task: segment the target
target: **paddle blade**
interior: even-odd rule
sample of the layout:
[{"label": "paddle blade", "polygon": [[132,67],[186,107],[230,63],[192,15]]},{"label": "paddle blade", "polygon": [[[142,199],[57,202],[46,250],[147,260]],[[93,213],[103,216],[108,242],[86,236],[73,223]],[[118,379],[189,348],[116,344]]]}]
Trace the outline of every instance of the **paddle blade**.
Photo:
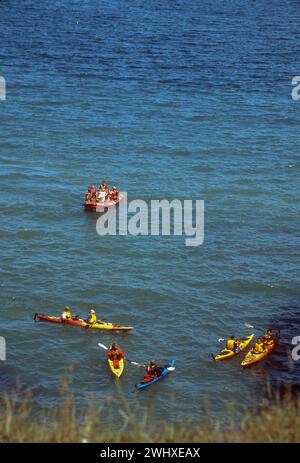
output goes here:
[{"label": "paddle blade", "polygon": [[248,323],[245,323],[245,326],[248,328],[254,329],[255,327],[252,325]]},{"label": "paddle blade", "polygon": [[98,346],[103,349],[108,350],[108,347],[103,344],[99,343],[98,342]]}]

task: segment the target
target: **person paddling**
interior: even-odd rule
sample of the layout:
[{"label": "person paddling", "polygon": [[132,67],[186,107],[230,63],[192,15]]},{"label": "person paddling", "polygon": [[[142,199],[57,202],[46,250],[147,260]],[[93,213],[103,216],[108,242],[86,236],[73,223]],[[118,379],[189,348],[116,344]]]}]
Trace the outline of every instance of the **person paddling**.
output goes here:
[{"label": "person paddling", "polygon": [[265,345],[269,345],[273,343],[274,341],[274,337],[273,333],[271,329],[268,329],[266,333],[263,338],[264,342]]},{"label": "person paddling", "polygon": [[226,344],[226,348],[235,352],[237,352],[239,349],[239,345],[238,341],[237,341],[235,336],[232,335],[229,340],[227,340]]},{"label": "person paddling", "polygon": [[72,315],[71,310],[69,306],[66,306],[64,309],[64,310],[61,316],[62,320],[70,320],[72,319]]},{"label": "person paddling", "polygon": [[264,350],[264,344],[261,338],[258,338],[252,349],[252,351],[254,354],[258,354],[263,352]]},{"label": "person paddling", "polygon": [[125,356],[122,350],[118,347],[116,343],[113,343],[109,348],[107,352],[107,355],[110,360],[113,361],[114,367],[117,368],[119,367],[119,363],[122,358],[125,359]]},{"label": "person paddling", "polygon": [[90,324],[94,324],[97,323],[97,318],[95,310],[92,307],[89,312],[89,315],[86,321],[86,322]]},{"label": "person paddling", "polygon": [[144,381],[149,381],[156,377],[160,376],[162,372],[163,368],[157,366],[156,361],[152,359],[146,367],[146,373],[144,377]]}]

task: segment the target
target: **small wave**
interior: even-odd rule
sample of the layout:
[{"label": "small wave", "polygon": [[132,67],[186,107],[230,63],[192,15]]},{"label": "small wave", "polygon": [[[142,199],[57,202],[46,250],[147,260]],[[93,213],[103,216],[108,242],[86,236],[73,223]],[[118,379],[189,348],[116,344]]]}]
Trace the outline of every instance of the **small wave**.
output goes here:
[{"label": "small wave", "polygon": [[26,239],[30,239],[34,237],[41,237],[45,236],[46,232],[42,230],[24,229],[26,230],[21,230],[16,233],[16,236],[20,238]]}]

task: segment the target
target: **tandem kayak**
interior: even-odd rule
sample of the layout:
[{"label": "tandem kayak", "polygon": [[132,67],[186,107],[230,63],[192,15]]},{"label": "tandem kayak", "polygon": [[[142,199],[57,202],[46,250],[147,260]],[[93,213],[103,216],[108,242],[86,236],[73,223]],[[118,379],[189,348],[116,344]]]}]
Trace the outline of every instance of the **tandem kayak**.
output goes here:
[{"label": "tandem kayak", "polygon": [[271,354],[271,353],[275,348],[278,342],[280,336],[278,334],[273,342],[265,347],[265,349],[260,353],[256,353],[252,351],[252,349],[248,352],[241,364],[243,367],[247,367],[257,363],[263,360]]},{"label": "tandem kayak", "polygon": [[102,212],[109,208],[117,205],[124,199],[124,195],[121,193],[119,194],[119,198],[117,201],[111,200],[109,199],[102,202],[93,200],[86,200],[83,204],[86,209],[92,211],[98,212]]},{"label": "tandem kayak", "polygon": [[151,385],[152,384],[162,379],[163,378],[172,371],[176,370],[175,369],[175,360],[171,360],[168,365],[165,366],[160,376],[156,377],[149,381],[143,381],[137,384],[136,383],[136,388],[139,389],[141,389]]},{"label": "tandem kayak", "polygon": [[233,357],[237,355],[242,351],[247,348],[247,347],[251,342],[254,336],[254,334],[249,335],[249,336],[238,339],[239,343],[239,350],[235,351],[226,348],[221,351],[220,354],[216,355],[217,356],[212,355],[214,360],[216,361],[220,361],[228,359]]},{"label": "tandem kayak", "polygon": [[65,320],[60,317],[54,316],[49,316],[36,313],[34,316],[34,320],[39,319],[37,320],[44,321],[54,323],[58,323],[66,325],[79,326],[88,329],[110,330],[111,331],[128,331],[134,328],[130,326],[124,326],[107,322],[99,322],[92,324],[87,323],[86,321],[80,318],[76,318],[69,320]]},{"label": "tandem kayak", "polygon": [[108,360],[108,364],[111,371],[115,376],[119,378],[122,374],[124,370],[124,360],[123,358],[118,361],[118,366],[115,365],[113,360],[109,359]]}]

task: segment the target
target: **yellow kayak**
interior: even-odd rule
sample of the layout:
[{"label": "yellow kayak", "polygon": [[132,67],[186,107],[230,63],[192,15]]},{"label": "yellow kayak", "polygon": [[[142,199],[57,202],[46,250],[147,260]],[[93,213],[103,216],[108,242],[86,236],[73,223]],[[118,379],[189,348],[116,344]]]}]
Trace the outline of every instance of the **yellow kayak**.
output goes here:
[{"label": "yellow kayak", "polygon": [[116,331],[128,331],[133,329],[133,327],[131,326],[124,326],[107,322],[103,322],[99,323],[99,322],[92,324],[90,324],[82,320],[81,326],[90,329],[98,329]]},{"label": "yellow kayak", "polygon": [[235,351],[224,348],[218,355],[214,356],[213,357],[215,361],[219,361],[231,358],[237,355],[242,351],[247,348],[247,347],[251,342],[254,336],[254,334],[252,334],[248,336],[243,338],[238,339],[239,345],[239,350]]},{"label": "yellow kayak", "polygon": [[123,357],[120,361],[119,359],[119,365],[117,368],[114,366],[114,362],[112,360],[108,359],[108,364],[111,371],[115,376],[120,377],[122,374],[124,370],[124,361]]},{"label": "yellow kayak", "polygon": [[275,348],[279,338],[279,337],[275,338],[271,344],[267,345],[261,353],[256,353],[252,351],[252,349],[248,352],[241,364],[243,367],[247,367],[257,363],[261,361],[267,357],[274,349]]}]

